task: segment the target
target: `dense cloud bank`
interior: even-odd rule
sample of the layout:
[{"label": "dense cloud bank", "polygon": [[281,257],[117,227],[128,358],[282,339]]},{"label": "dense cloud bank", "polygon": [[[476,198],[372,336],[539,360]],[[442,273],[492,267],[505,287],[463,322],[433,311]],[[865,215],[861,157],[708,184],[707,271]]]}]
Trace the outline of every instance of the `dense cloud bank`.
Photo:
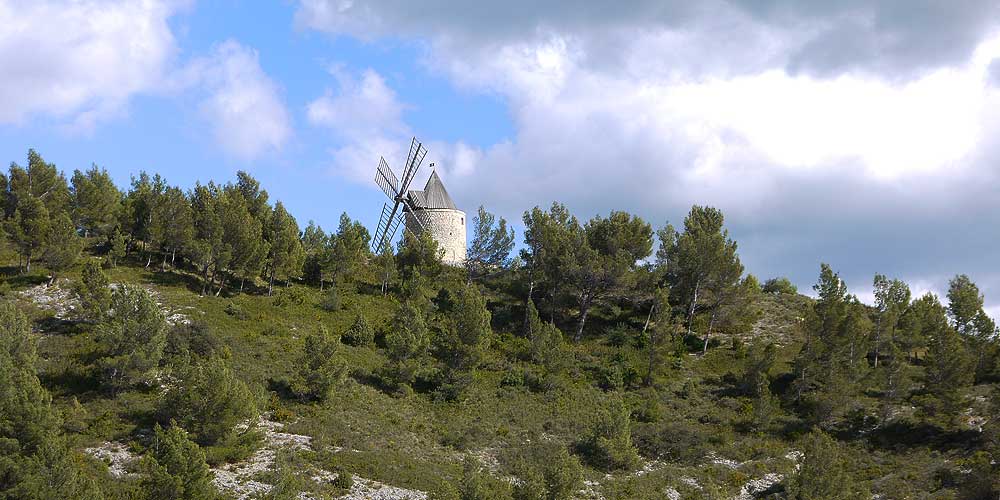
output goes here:
[{"label": "dense cloud bank", "polygon": [[[437,2],[427,6],[393,1],[352,3],[305,0],[296,16],[300,27],[377,42],[390,38],[423,42],[427,70],[447,74],[456,87],[497,94],[508,104],[515,134],[489,148],[441,142],[430,148],[458,202],[467,208],[483,203],[515,220],[526,207],[560,200],[582,215],[626,208],[656,223],[679,222],[692,203],[722,207],[750,270],[765,277],[786,273],[805,291],[814,282],[820,260],[833,264],[862,298],[870,295],[871,276],[877,271],[909,280],[917,290],[942,291],[954,273],[969,273],[984,289],[994,314],[1000,311],[1000,278],[990,258],[1000,238],[996,223],[998,203],[996,111],[1000,106],[995,59],[1000,53],[995,2],[785,2],[642,2],[624,10],[598,3],[527,3],[521,6]],[[395,155],[411,131],[398,115],[383,115],[383,133],[360,135],[332,154],[335,171],[366,182],[366,173],[351,169],[363,155],[386,151]],[[358,92],[349,84],[339,96],[385,110],[404,106],[378,76],[368,72],[358,79],[381,82],[380,92]],[[341,124],[334,128],[350,136],[351,125]]]}]

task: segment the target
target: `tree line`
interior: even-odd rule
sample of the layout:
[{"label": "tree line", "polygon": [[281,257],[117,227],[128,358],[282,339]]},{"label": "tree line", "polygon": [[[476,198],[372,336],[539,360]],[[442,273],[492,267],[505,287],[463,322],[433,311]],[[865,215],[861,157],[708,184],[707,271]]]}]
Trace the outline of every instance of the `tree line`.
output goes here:
[{"label": "tree line", "polygon": [[[305,282],[329,294],[324,306],[335,310],[338,290],[361,281],[380,284],[376,293],[393,296],[393,314],[387,325],[372,325],[362,312],[347,331],[309,333],[288,391],[304,401],[323,401],[350,370],[336,355],[340,344],[373,345],[377,335],[387,361],[373,376],[392,392],[432,391],[446,399],[460,399],[498,342],[497,324],[517,336],[503,341],[504,353],[527,365],[523,371],[504,373],[503,384],[553,391],[574,369],[573,347],[589,339],[639,353],[639,362],[622,356],[607,360],[600,385],[612,390],[652,388],[669,373],[673,360],[690,353],[704,354],[727,341],[744,359],[738,392],[749,401],[745,413],[747,427],[759,431],[767,429],[785,408],[820,430],[812,442],[820,450],[832,446],[825,432],[857,432],[886,425],[903,403],[913,404],[925,421],[946,430],[960,427],[971,385],[1000,380],[997,326],[984,310],[984,295],[967,275],[952,278],[944,303],[933,293],[914,298],[906,282],[879,274],[873,277],[874,305],[864,305],[830,266],[822,263],[814,294],[795,326],[798,334],[789,378],[775,379],[776,347],[760,343],[744,347],[760,317],[763,296],[797,296],[798,290],[787,278],[775,277],[763,282],[746,272],[720,209],[694,205],[678,227],[666,223],[657,229],[637,215],[618,210],[582,221],[561,203],[524,212],[521,250],[514,252],[516,235],[505,220],[480,207],[474,219],[467,260],[460,270],[443,264],[437,243],[428,236],[405,232],[398,245],[371,252],[369,231],[344,213],[333,233],[310,221],[304,228],[247,173],[239,172],[234,182],[199,184],[186,191],[157,175],[138,174],[124,191],[115,186],[107,172],[95,166],[67,177],[31,150],[26,168],[14,163],[0,181],[3,227],[24,271],[41,260],[54,278],[75,264],[87,241],[111,268],[126,258],[150,269],[186,271],[199,277],[202,294],[275,293],[275,285]],[[163,409],[162,424],[179,421],[197,443],[241,448],[244,437],[225,435],[228,427],[202,428],[212,418],[194,413],[192,401],[213,400],[242,418],[254,412],[253,395],[233,375],[207,334],[196,326],[170,335],[152,299],[141,291],[124,286],[112,292],[100,266],[91,259],[85,264],[77,290],[84,320],[95,324],[105,352],[96,362],[108,390],[123,390],[141,383],[168,360],[185,382]],[[629,411],[614,398],[576,448],[594,466],[606,470],[629,469],[638,459],[629,432]],[[804,498],[834,498],[813,485],[797,485]],[[879,416],[864,415],[862,400],[877,399]],[[489,301],[512,297],[517,306],[504,309]],[[294,288],[282,289],[277,300],[295,300]],[[157,439],[185,442],[177,435],[157,434]],[[10,316],[12,332],[24,320]],[[228,381],[220,393],[212,380]]]}]

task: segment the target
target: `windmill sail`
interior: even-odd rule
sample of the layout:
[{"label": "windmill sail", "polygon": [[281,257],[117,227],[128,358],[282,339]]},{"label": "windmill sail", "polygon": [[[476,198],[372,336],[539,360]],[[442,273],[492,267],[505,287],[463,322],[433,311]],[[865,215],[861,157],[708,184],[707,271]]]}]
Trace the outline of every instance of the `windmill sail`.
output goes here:
[{"label": "windmill sail", "polygon": [[384,158],[380,158],[379,166],[377,168],[375,181],[389,198],[394,199],[398,197],[401,193],[399,189],[399,182],[395,175]]},{"label": "windmill sail", "polygon": [[[384,203],[378,226],[372,239],[372,251],[379,252],[386,244],[391,242],[402,220],[401,206],[412,212],[415,208],[409,199],[407,191],[427,153],[426,148],[413,137],[401,179],[396,176],[382,156],[376,171],[375,182],[392,202],[391,209],[388,203]],[[424,224],[419,218],[415,218],[422,229]]]}]

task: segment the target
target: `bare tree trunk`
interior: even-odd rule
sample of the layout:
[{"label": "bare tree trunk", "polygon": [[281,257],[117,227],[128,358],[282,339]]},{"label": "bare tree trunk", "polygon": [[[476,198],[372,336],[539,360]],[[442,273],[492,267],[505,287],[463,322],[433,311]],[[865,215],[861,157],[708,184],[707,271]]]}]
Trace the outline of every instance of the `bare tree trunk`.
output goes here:
[{"label": "bare tree trunk", "polygon": [[241,277],[240,287],[239,292],[239,294],[242,294],[244,289],[245,277]]},{"label": "bare tree trunk", "polygon": [[274,270],[272,268],[269,278],[268,293],[269,298],[272,294],[274,278]]},{"label": "bare tree trunk", "polygon": [[651,305],[645,321],[644,326],[642,330],[642,334],[645,335],[651,320],[651,316],[653,315],[655,308],[656,302],[654,301]]},{"label": "bare tree trunk", "polygon": [[528,338],[531,338],[532,333],[531,329],[530,320],[528,312],[532,298],[535,282],[534,284],[534,280],[529,280],[529,287],[527,296],[525,304],[525,312],[523,324],[523,330]]},{"label": "bare tree trunk", "polygon": [[713,311],[709,323],[705,336],[702,355],[706,354],[710,338],[716,317],[716,312]]},{"label": "bare tree trunk", "polygon": [[586,320],[588,316],[590,307],[591,305],[592,299],[586,298],[581,305],[581,312],[576,333],[574,337],[574,342],[579,342],[582,338],[583,333]]},{"label": "bare tree trunk", "polygon": [[152,255],[151,252],[149,252],[147,258],[147,263],[144,268],[148,268],[149,267],[151,263],[151,259]]},{"label": "bare tree trunk", "polygon": [[175,266],[176,248],[172,248],[171,253],[171,266],[173,267]]},{"label": "bare tree trunk", "polygon": [[693,321],[697,302],[700,289],[700,279],[695,286],[694,293],[689,307],[689,311],[687,325],[687,334],[690,335],[692,334],[693,326]]},{"label": "bare tree trunk", "polygon": [[876,328],[875,348],[874,357],[874,368],[878,367],[879,360],[880,346],[881,330],[882,314],[880,313],[878,317]]}]

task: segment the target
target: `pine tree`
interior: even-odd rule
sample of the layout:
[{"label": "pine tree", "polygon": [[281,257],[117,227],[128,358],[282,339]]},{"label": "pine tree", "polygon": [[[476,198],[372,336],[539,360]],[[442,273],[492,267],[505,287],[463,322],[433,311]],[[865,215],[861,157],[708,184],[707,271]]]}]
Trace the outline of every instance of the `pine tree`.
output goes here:
[{"label": "pine tree", "polygon": [[845,460],[839,444],[822,431],[815,430],[804,438],[802,445],[804,457],[798,472],[790,482],[789,488],[791,500],[850,500],[863,497],[855,481],[851,480],[845,469]]},{"label": "pine tree", "polygon": [[380,284],[380,290],[383,296],[388,293],[390,284],[395,280],[397,273],[397,267],[394,253],[390,244],[386,243],[375,257],[373,268],[376,270]]},{"label": "pine tree", "polygon": [[81,274],[81,278],[75,289],[76,294],[80,303],[80,315],[85,321],[98,322],[102,320],[109,310],[111,305],[111,291],[108,279],[97,261],[91,259],[84,264]]},{"label": "pine tree", "polygon": [[302,400],[310,400],[323,401],[327,399],[335,387],[343,381],[347,373],[347,365],[335,356],[339,349],[340,339],[327,331],[325,327],[321,327],[319,332],[310,333],[306,336],[303,350],[296,365],[298,369],[296,376],[292,384],[292,389]]},{"label": "pine tree", "polygon": [[122,194],[115,185],[106,169],[94,165],[84,173],[79,170],[74,171],[71,181],[72,213],[75,224],[83,229],[85,236],[96,235],[104,236],[109,235],[117,223],[122,205]]},{"label": "pine tree", "polygon": [[371,345],[374,341],[375,333],[374,329],[362,313],[358,313],[353,323],[343,335],[341,340],[346,344],[354,346],[366,346]]},{"label": "pine tree", "polygon": [[428,350],[430,333],[427,326],[423,309],[410,302],[403,302],[398,308],[390,324],[389,330],[385,337],[386,353],[389,359],[389,363],[386,367],[393,383],[402,389],[413,381],[417,362]]},{"label": "pine tree", "polygon": [[991,362],[996,352],[997,327],[995,323],[983,310],[984,298],[976,284],[966,275],[958,275],[949,282],[948,300],[948,312],[955,330],[966,339],[972,349],[976,354],[976,362],[974,368],[977,378],[982,378],[988,375],[994,366]]},{"label": "pine tree", "polygon": [[506,220],[502,217],[498,218],[480,206],[472,222],[473,226],[473,238],[468,250],[464,265],[467,273],[467,278],[470,282],[490,275],[506,268],[510,263],[510,255],[515,243],[514,228],[508,228]]},{"label": "pine tree", "polygon": [[188,256],[199,270],[202,276],[202,286],[201,295],[205,295],[206,289],[210,289],[221,270],[228,266],[231,259],[231,247],[225,243],[225,236],[221,213],[219,188],[214,183],[210,182],[206,185],[197,184],[191,194],[192,211],[194,226],[194,235],[187,251]]},{"label": "pine tree", "polygon": [[559,270],[566,278],[567,287],[576,300],[579,312],[574,341],[579,342],[582,338],[587,318],[592,307],[610,296],[621,294],[630,288],[634,282],[637,263],[650,255],[652,247],[652,228],[639,217],[615,210],[607,217],[594,217],[582,228],[571,229],[570,236],[572,243],[570,256]]},{"label": "pine tree", "polygon": [[333,282],[339,283],[354,276],[368,260],[369,256],[368,248],[370,237],[367,229],[358,221],[352,221],[346,213],[341,213],[337,234],[331,236],[330,276]]},{"label": "pine tree", "polygon": [[457,289],[454,295],[454,303],[448,313],[443,332],[442,344],[439,348],[444,362],[451,370],[466,371],[476,370],[485,356],[493,337],[491,326],[491,313],[487,310],[485,298],[475,285],[468,284]]},{"label": "pine tree", "polygon": [[594,466],[606,471],[621,470],[628,470],[634,468],[640,460],[631,440],[629,412],[625,404],[618,398],[613,398],[607,406],[600,408],[598,413],[581,445],[582,449]]},{"label": "pine tree", "polygon": [[952,425],[965,408],[965,394],[974,379],[975,361],[957,333],[945,324],[939,323],[939,328],[932,338],[926,362],[925,385],[926,396],[919,400],[924,411],[931,416],[937,418],[946,425]]},{"label": "pine tree", "polygon": [[43,202],[35,196],[26,195],[18,199],[12,218],[5,221],[4,228],[23,260],[25,272],[30,272],[32,259],[43,250],[47,242],[50,229],[50,222],[49,213]]},{"label": "pine tree", "polygon": [[722,212],[712,207],[693,206],[684,222],[684,232],[678,233],[668,226],[661,234],[661,252],[658,257],[666,262],[667,280],[671,287],[675,303],[683,305],[687,319],[687,330],[689,335],[693,333],[696,315],[703,312],[710,312],[709,329],[706,335],[706,344],[716,316],[715,311],[741,296],[737,291],[744,268],[736,252],[737,248],[736,242],[729,238],[727,230],[723,228],[724,220]]},{"label": "pine tree", "polygon": [[173,423],[166,430],[158,425],[154,426],[154,436],[149,450],[150,454],[143,460],[142,467],[144,474],[141,484],[143,490],[147,492],[152,499],[203,500],[219,498],[219,494],[212,483],[212,475],[205,460],[205,454],[196,443],[190,440],[186,431]]},{"label": "pine tree", "polygon": [[157,243],[163,251],[161,270],[165,269],[168,255],[172,265],[175,261],[177,252],[182,251],[189,247],[194,234],[193,216],[190,202],[182,190],[177,187],[167,187],[157,198],[152,210],[152,217],[149,231],[151,240]]},{"label": "pine tree", "polygon": [[126,241],[125,237],[118,228],[115,228],[114,232],[110,235],[108,243],[109,248],[108,255],[111,267],[117,267],[118,262],[124,258],[126,254]]},{"label": "pine tree", "polygon": [[32,336],[28,317],[9,302],[0,305],[0,389],[0,433],[0,441],[5,442],[4,449],[12,447],[16,453],[32,453],[50,437],[59,423],[51,408],[51,396],[42,386],[35,372],[36,346]]},{"label": "pine tree", "polygon": [[[241,279],[240,292],[242,292],[245,280],[254,278],[259,275],[268,252],[267,244],[263,238],[262,224],[251,212],[251,208],[237,186],[227,185],[222,191],[219,204],[220,210],[219,215],[223,233],[222,252],[226,257],[225,262],[216,262],[216,268],[225,273],[235,275]],[[227,277],[223,275],[216,295],[220,294]]]},{"label": "pine tree", "polygon": [[318,284],[323,290],[329,260],[330,246],[330,238],[321,227],[310,220],[302,235],[301,240],[304,252],[303,271],[304,278],[311,283]]},{"label": "pine tree", "polygon": [[155,191],[153,179],[145,171],[141,171],[138,176],[132,176],[130,188],[124,199],[121,214],[120,226],[130,239],[126,251],[131,251],[138,242],[148,242],[150,238],[150,227],[152,222]]},{"label": "pine tree", "polygon": [[563,338],[562,333],[554,324],[542,322],[533,301],[529,301],[527,313],[528,323],[527,336],[531,343],[531,353],[532,361],[542,365],[550,376],[561,372],[563,359],[562,352]]},{"label": "pine tree", "polygon": [[[895,279],[890,281],[885,275],[876,274],[873,281],[876,316],[875,322],[874,355],[873,365],[877,369],[881,352],[885,348],[884,343],[895,344],[896,332],[901,316],[909,305],[910,297],[909,287],[903,282]],[[892,350],[894,346],[890,345],[887,349]]]},{"label": "pine tree", "polygon": [[267,262],[268,274],[268,295],[271,296],[275,278],[286,280],[299,275],[304,261],[305,255],[302,243],[299,238],[299,228],[297,222],[286,210],[279,200],[275,205],[265,230],[264,235],[268,242],[268,258]]},{"label": "pine tree", "polygon": [[657,373],[660,369],[667,351],[670,347],[677,334],[678,325],[673,318],[672,310],[669,300],[669,290],[661,287],[654,292],[654,302],[650,313],[653,317],[652,325],[646,328],[647,336],[646,346],[647,352],[647,368],[644,377],[644,383],[647,387],[653,385]]},{"label": "pine tree", "polygon": [[867,350],[865,342],[872,328],[865,306],[848,293],[846,285],[828,265],[822,263],[819,282],[813,287],[819,297],[813,308],[808,312],[805,324],[806,342],[795,361],[796,380],[794,384],[795,399],[802,405],[814,424],[826,424],[848,409],[857,389],[857,383],[867,366],[864,360]]},{"label": "pine tree", "polygon": [[27,169],[13,163],[9,170],[9,210],[13,210],[24,198],[33,198],[42,202],[47,212],[52,214],[70,210],[70,194],[67,182],[63,174],[59,172],[55,165],[47,162],[33,149],[29,149]]},{"label": "pine tree", "polygon": [[74,265],[82,250],[83,242],[77,233],[76,229],[67,213],[63,211],[52,219],[46,242],[44,255],[47,267],[51,272],[50,284],[56,280],[57,274],[70,268]]},{"label": "pine tree", "polygon": [[259,414],[258,397],[243,380],[239,378],[226,359],[217,357],[194,365],[181,372],[180,380],[163,398],[157,412],[161,422],[175,421],[194,436],[196,443],[206,446],[253,432],[253,426],[246,428],[237,428],[237,424],[255,421]]},{"label": "pine tree", "polygon": [[140,381],[147,380],[160,361],[166,340],[166,322],[163,315],[155,301],[145,289],[133,285],[121,284],[113,291],[110,312],[99,325],[97,331],[98,341],[104,349],[104,355],[97,361],[103,372],[104,380],[114,389],[123,388]]}]

